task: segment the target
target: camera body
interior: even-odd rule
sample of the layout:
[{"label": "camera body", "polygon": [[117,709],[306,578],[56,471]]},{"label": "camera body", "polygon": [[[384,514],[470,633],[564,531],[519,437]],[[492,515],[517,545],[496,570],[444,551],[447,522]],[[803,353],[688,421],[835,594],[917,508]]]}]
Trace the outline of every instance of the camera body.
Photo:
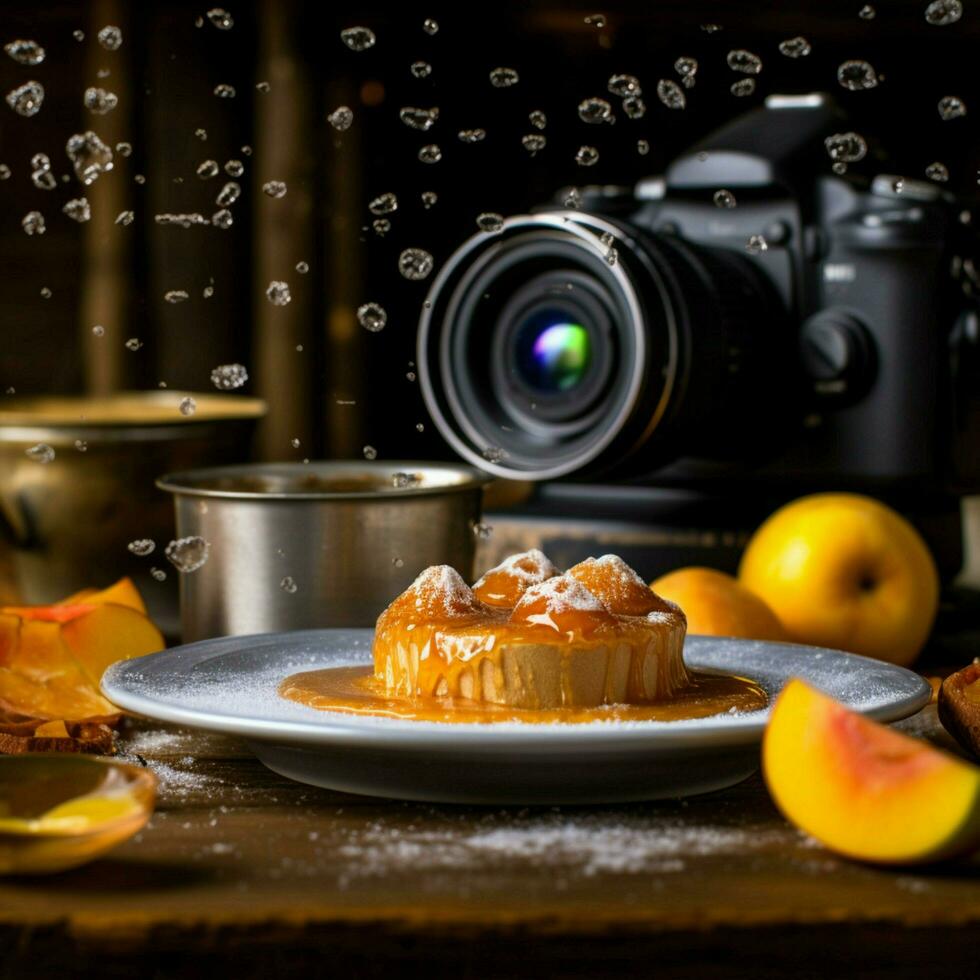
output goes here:
[{"label": "camera body", "polygon": [[845,122],[829,98],[814,96],[769,98],[765,107],[738,118],[672,163],[663,177],[643,180],[634,189],[598,188],[559,195],[559,204],[508,221],[500,234],[475,236],[449,259],[430,291],[419,332],[420,380],[429,409],[450,445],[472,462],[500,475],[534,480],[564,476],[708,488],[764,481],[790,485],[963,492],[980,487],[980,408],[976,350],[980,330],[971,288],[973,230],[961,205],[937,183],[881,175],[865,184],[830,170],[835,147],[863,156],[864,141],[838,132]]}]

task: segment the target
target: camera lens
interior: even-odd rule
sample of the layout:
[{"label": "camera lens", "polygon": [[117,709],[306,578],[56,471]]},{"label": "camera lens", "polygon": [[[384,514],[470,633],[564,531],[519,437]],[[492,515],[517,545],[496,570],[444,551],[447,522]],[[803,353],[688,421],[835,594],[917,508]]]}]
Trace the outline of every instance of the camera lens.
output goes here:
[{"label": "camera lens", "polygon": [[545,397],[568,391],[581,384],[588,371],[591,360],[591,345],[588,330],[579,323],[571,322],[561,311],[545,308],[521,324],[516,337],[515,348],[516,371],[527,386]]},{"label": "camera lens", "polygon": [[[543,480],[587,469],[593,472],[625,459],[645,465],[703,444],[706,435],[721,444],[765,402],[767,368],[778,358],[775,306],[762,277],[743,256],[721,249],[707,249],[582,212],[546,213],[508,219],[501,234],[474,236],[453,254],[435,279],[421,318],[418,341],[419,377],[425,402],[442,435],[461,456],[501,476]],[[610,235],[615,241],[615,260],[610,262]]]}]

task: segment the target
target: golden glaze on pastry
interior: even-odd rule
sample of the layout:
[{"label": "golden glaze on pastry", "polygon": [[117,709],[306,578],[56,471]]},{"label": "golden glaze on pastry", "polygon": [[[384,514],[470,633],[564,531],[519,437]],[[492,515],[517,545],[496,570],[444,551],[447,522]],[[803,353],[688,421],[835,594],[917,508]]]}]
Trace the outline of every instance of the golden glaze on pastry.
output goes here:
[{"label": "golden glaze on pastry", "polygon": [[481,578],[472,591],[454,570],[445,565],[428,568],[378,619],[374,648],[375,675],[389,698],[456,698],[526,709],[547,709],[647,702],[668,698],[690,681],[681,659],[686,622],[679,608],[655,596],[631,568],[614,555],[583,562],[563,575],[538,551],[513,556]]}]

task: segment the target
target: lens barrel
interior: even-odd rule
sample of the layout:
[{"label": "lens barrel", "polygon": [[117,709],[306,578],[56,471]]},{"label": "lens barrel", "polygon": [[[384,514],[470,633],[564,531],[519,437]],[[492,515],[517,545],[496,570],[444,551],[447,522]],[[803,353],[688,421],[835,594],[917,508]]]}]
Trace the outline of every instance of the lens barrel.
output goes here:
[{"label": "lens barrel", "polygon": [[501,233],[474,235],[451,256],[433,283],[421,317],[418,339],[419,378],[425,402],[440,432],[463,458],[499,476],[536,480],[602,470],[625,460],[647,468],[690,445],[720,440],[760,408],[761,382],[775,350],[777,305],[762,276],[745,258],[723,249],[708,249],[584,212],[547,212],[507,219]]}]

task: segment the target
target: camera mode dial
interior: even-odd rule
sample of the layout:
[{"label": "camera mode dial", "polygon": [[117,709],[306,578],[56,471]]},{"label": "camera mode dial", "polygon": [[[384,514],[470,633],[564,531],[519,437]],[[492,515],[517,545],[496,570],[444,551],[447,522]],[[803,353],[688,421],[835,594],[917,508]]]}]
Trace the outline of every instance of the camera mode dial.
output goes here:
[{"label": "camera mode dial", "polygon": [[799,342],[802,365],[814,394],[821,402],[850,403],[860,398],[870,387],[875,367],[875,351],[873,341],[864,325],[853,315],[844,311],[831,309],[813,315],[804,322],[801,328]]}]

